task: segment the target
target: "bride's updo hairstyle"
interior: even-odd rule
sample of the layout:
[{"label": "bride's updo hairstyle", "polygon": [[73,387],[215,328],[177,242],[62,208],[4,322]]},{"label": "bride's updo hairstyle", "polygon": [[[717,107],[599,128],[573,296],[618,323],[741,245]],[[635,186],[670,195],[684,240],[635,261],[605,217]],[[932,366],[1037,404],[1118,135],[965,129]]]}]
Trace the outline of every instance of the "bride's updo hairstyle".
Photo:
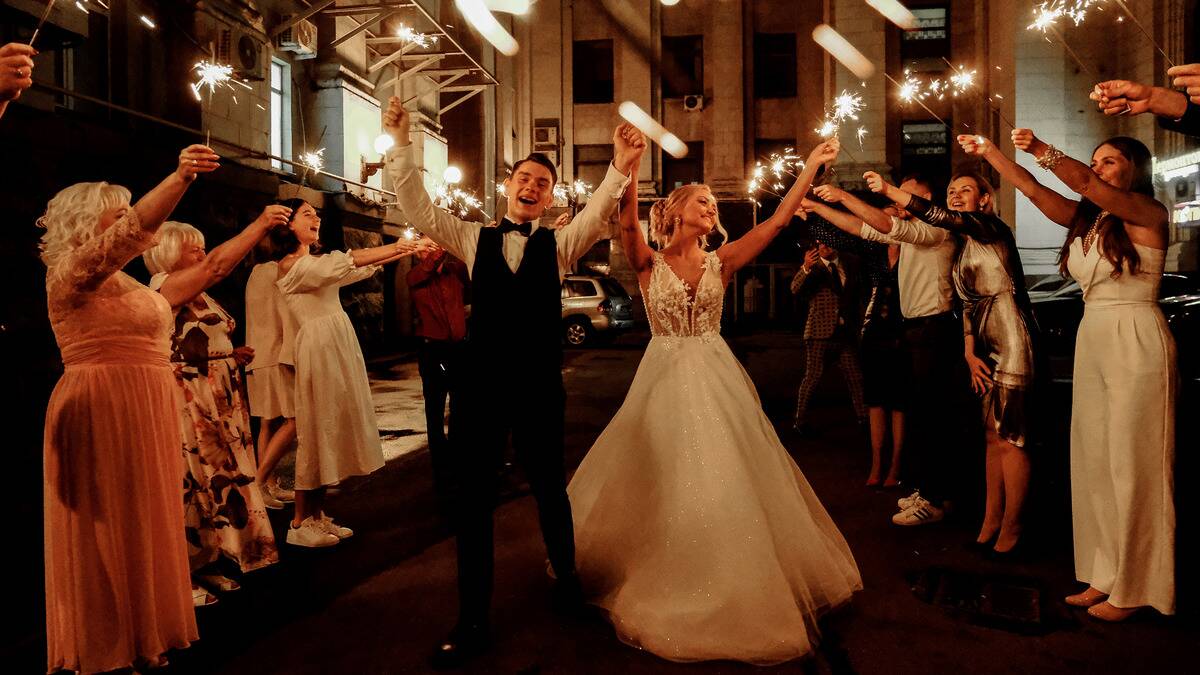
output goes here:
[{"label": "bride's updo hairstyle", "polygon": [[[653,204],[649,214],[649,238],[656,248],[661,249],[668,245],[681,223],[680,208],[701,191],[711,192],[708,186],[701,184],[687,184],[673,190],[668,197]],[[718,210],[715,220],[713,231],[719,234],[721,242],[728,239],[728,234],[721,224]],[[705,244],[705,240],[701,238],[701,246]]]},{"label": "bride's updo hairstyle", "polygon": [[46,230],[40,241],[41,259],[48,267],[52,267],[63,256],[96,236],[100,215],[108,209],[130,205],[131,192],[124,187],[103,182],[77,183],[62,190],[48,203],[46,212],[37,220],[37,225]]}]

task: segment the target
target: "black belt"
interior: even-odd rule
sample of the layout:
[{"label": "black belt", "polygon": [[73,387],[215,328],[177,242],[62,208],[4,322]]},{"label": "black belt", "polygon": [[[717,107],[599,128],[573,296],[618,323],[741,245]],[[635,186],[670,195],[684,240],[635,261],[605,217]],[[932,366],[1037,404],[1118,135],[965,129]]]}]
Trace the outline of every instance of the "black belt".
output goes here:
[{"label": "black belt", "polygon": [[952,311],[946,311],[936,314],[910,318],[904,318],[904,324],[905,328],[912,328],[924,326],[932,323],[950,319],[957,321]]}]

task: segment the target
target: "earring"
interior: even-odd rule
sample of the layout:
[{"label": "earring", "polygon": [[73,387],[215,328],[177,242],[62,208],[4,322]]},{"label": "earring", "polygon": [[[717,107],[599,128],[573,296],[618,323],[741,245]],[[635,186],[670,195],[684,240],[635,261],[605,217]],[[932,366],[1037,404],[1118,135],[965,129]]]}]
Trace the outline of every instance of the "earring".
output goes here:
[{"label": "earring", "polygon": [[681,223],[681,217],[676,216],[676,217],[672,219],[672,222],[673,226],[678,227]]}]

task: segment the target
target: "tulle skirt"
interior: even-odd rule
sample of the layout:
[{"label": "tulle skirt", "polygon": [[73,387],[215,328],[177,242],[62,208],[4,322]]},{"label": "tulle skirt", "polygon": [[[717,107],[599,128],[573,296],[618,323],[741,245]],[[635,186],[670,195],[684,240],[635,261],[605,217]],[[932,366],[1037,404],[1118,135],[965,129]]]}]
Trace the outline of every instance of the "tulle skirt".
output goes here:
[{"label": "tulle skirt", "polygon": [[823,612],[849,601],[862,579],[848,545],[780,441],[764,412],[749,376],[719,336],[652,338],[623,405],[578,468],[568,489],[573,507],[579,572],[590,601],[606,610],[621,640],[676,662],[727,659],[766,665],[801,657],[813,651],[818,635],[816,620]]}]

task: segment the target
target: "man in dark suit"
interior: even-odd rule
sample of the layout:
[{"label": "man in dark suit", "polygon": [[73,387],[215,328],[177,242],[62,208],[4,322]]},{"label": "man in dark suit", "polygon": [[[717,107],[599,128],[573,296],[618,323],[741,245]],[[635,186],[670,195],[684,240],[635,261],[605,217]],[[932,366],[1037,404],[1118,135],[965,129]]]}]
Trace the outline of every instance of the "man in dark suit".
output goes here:
[{"label": "man in dark suit", "polygon": [[804,377],[799,389],[794,429],[803,436],[816,435],[806,421],[807,410],[812,395],[823,374],[825,363],[833,356],[837,357],[860,425],[864,423],[867,413],[863,400],[862,376],[853,335],[857,334],[857,322],[861,315],[856,270],[847,268],[847,261],[839,258],[836,250],[819,241],[815,247],[806,252],[803,265],[792,280],[791,289],[807,306],[804,333],[806,355]]}]

